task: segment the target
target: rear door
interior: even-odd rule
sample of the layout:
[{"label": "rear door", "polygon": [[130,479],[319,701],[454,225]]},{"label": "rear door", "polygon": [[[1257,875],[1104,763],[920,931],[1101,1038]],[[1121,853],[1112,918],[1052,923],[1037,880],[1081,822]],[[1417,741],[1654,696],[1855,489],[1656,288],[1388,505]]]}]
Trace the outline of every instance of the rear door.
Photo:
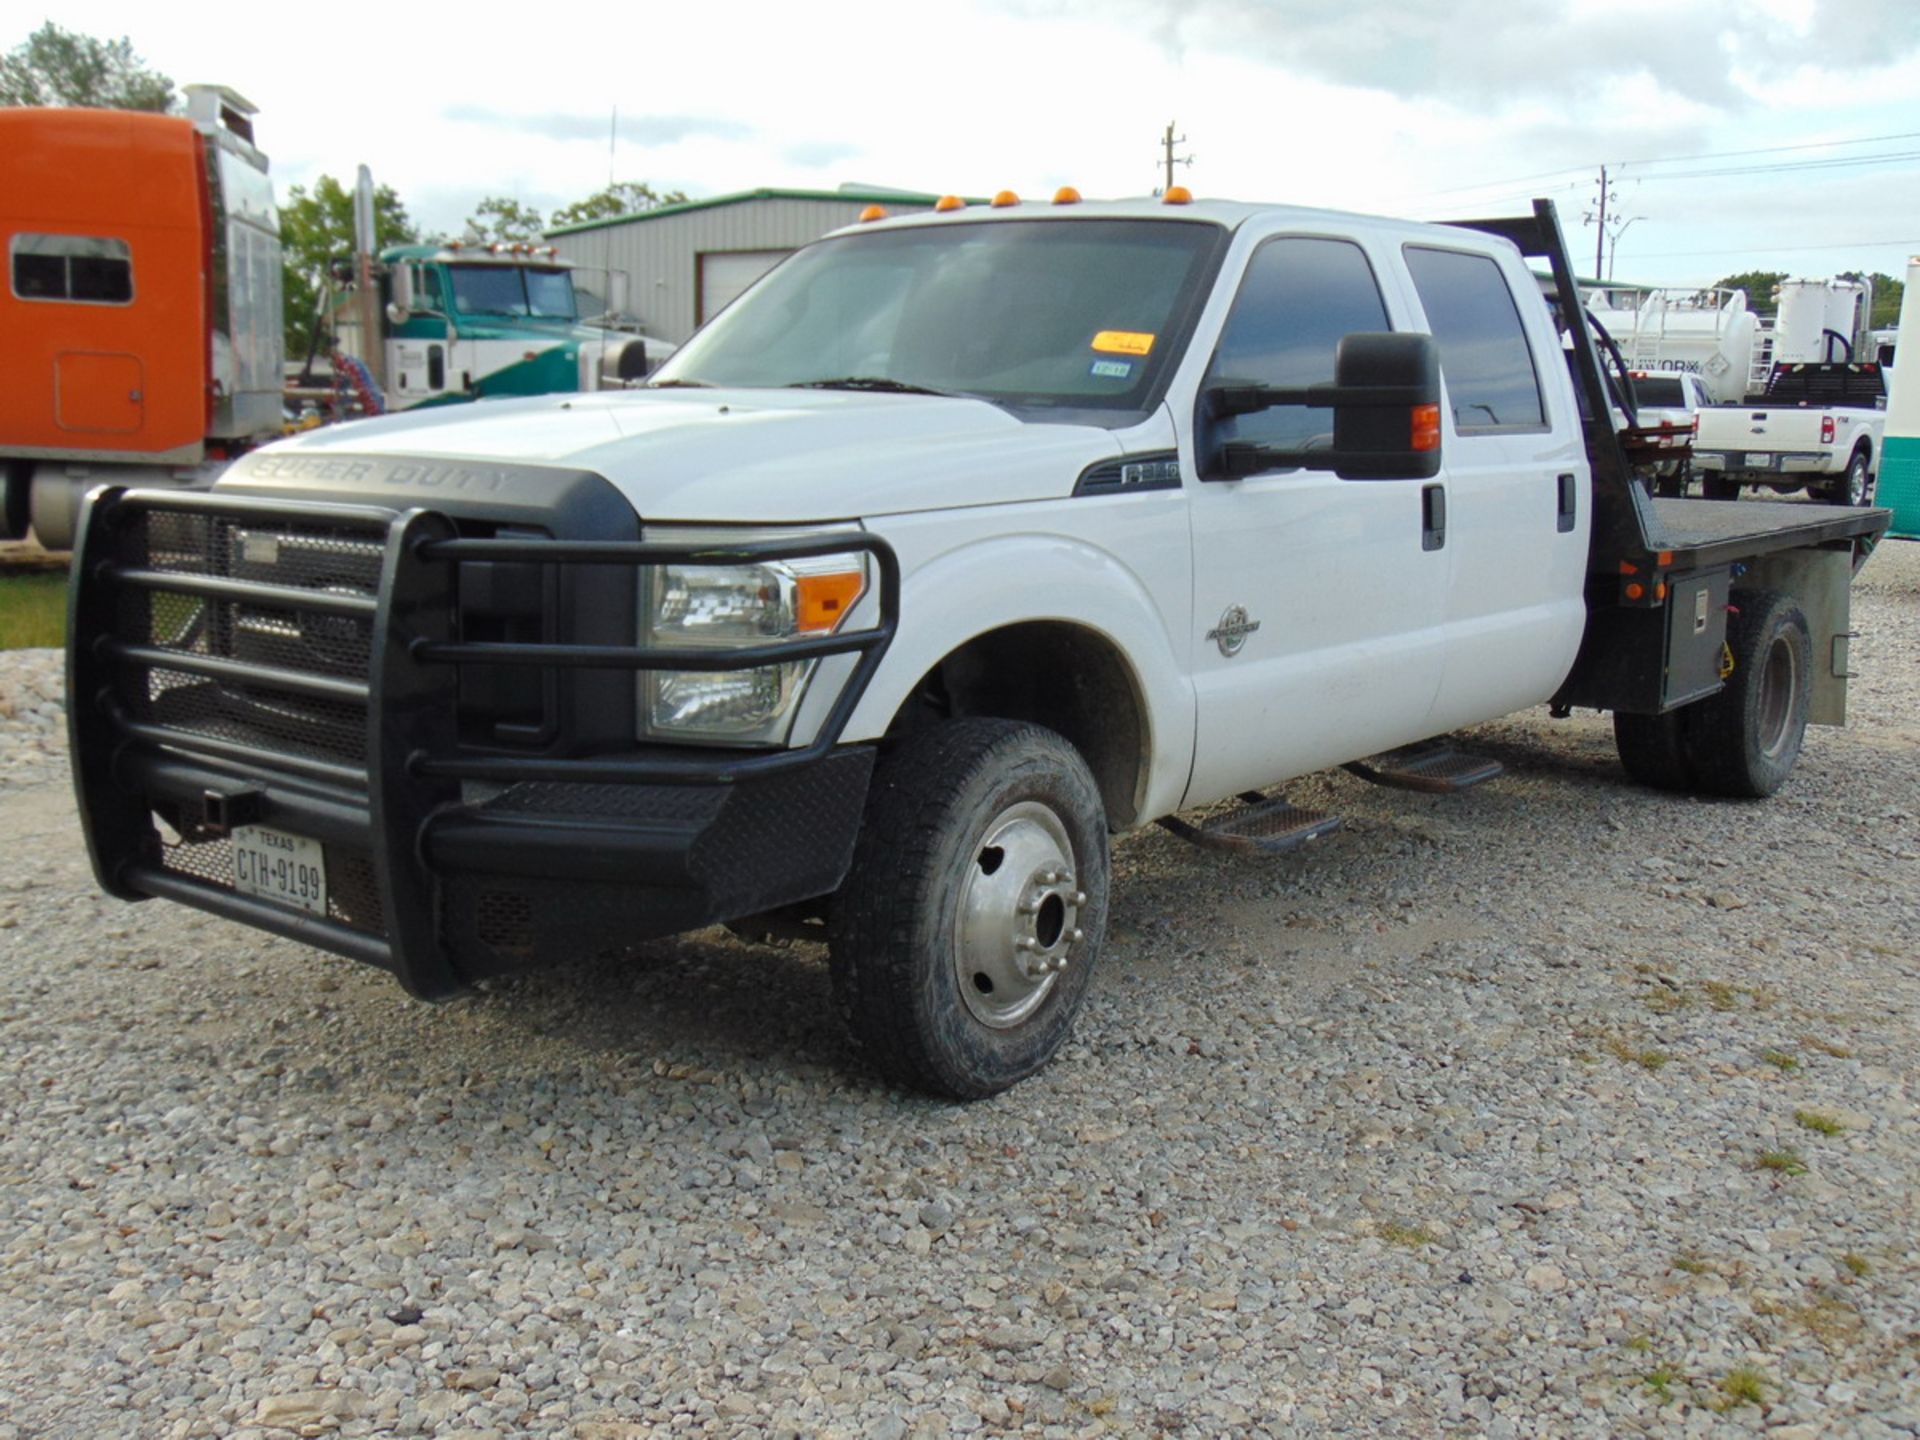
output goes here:
[{"label": "rear door", "polygon": [[[1438,345],[1445,397],[1442,419],[1452,573],[1443,608],[1447,639],[1446,673],[1432,712],[1433,734],[1505,714],[1548,699],[1571,667],[1585,626],[1584,581],[1590,523],[1587,461],[1571,390],[1563,380],[1543,385],[1543,366],[1562,363],[1562,350],[1532,278],[1516,253],[1415,242],[1402,248],[1426,326]],[[1523,294],[1533,303],[1523,309],[1515,297]]]}]

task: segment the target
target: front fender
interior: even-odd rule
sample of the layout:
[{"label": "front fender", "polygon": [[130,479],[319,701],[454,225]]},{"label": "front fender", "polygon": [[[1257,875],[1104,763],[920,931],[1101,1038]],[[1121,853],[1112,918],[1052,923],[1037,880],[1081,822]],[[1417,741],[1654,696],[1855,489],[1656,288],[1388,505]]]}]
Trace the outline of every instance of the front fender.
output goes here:
[{"label": "front fender", "polygon": [[[1142,819],[1170,812],[1177,805],[1190,773],[1195,729],[1194,698],[1185,663],[1191,590],[1184,512],[1155,500],[1179,500],[1178,492],[1168,497],[1141,496],[1102,507],[1135,511],[1108,538],[1113,550],[1059,531],[955,537],[953,530],[973,518],[968,513],[890,518],[882,532],[900,556],[903,576],[899,634],[844,732],[847,740],[879,739],[922,678],[939,662],[969,641],[998,629],[1029,622],[1062,622],[1083,627],[1111,642],[1131,674],[1146,724],[1147,776],[1140,795]],[[1075,504],[1065,515],[1048,505],[1060,520],[1078,513],[1092,521],[1091,506]]]}]

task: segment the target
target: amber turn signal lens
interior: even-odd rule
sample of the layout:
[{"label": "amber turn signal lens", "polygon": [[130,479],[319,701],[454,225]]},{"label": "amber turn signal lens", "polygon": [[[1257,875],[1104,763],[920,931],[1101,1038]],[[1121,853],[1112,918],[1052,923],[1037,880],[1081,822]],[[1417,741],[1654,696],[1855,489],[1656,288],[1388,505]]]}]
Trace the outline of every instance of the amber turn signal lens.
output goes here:
[{"label": "amber turn signal lens", "polygon": [[795,605],[797,628],[801,633],[823,633],[833,631],[844,619],[864,590],[866,577],[859,571],[803,575],[797,577]]},{"label": "amber turn signal lens", "polygon": [[1437,450],[1440,445],[1440,419],[1438,404],[1412,406],[1411,417],[1411,448],[1417,452]]}]

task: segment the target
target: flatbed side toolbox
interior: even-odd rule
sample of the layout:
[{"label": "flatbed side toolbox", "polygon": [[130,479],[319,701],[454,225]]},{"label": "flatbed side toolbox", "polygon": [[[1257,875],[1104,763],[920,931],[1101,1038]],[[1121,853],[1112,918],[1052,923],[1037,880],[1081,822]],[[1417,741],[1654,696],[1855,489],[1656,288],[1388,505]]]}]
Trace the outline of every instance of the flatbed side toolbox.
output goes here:
[{"label": "flatbed side toolbox", "polygon": [[1589,596],[1592,617],[1570,677],[1554,700],[1556,704],[1656,715],[1707,696],[1721,689],[1732,567],[1723,565],[1666,576],[1662,603],[1645,607],[1612,603],[1614,597]]}]

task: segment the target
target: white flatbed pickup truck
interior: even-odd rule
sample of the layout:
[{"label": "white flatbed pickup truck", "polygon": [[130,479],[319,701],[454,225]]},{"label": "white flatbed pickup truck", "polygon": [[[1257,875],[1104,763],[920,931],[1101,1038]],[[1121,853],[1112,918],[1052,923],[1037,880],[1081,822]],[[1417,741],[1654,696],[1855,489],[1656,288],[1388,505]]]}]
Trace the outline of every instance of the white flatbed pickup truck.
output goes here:
[{"label": "white flatbed pickup truck", "polygon": [[1702,478],[1703,492],[1708,499],[1736,499],[1743,485],[1766,485],[1785,492],[1801,488],[1833,503],[1864,507],[1869,502],[1884,440],[1886,392],[1884,372],[1878,362],[1839,362],[1824,364],[1783,364],[1775,366],[1763,401],[1711,406],[1698,411],[1692,465]]},{"label": "white flatbed pickup truck", "polygon": [[1545,259],[1561,296],[1578,295],[1552,206],[1513,219],[1425,225],[1279,206],[1191,202],[1178,190],[1160,202],[961,205],[849,227],[797,252],[686,344],[642,391],[507,401],[318,430],[246,456],[205,495],[104,488],[88,497],[76,560],[69,684],[76,784],[98,881],[120,898],[165,897],[386,968],[414,995],[446,996],[491,976],[722,922],[747,935],[825,940],[838,1004],[868,1061],[896,1082],[963,1099],[1005,1089],[1057,1053],[1093,976],[1108,918],[1110,837],[1158,821],[1205,845],[1281,851],[1338,824],[1291,807],[1275,786],[1334,764],[1385,784],[1449,792],[1497,772],[1437,737],[1531,705],[1611,709],[1627,772],[1669,789],[1761,797],[1788,778],[1809,722],[1842,722],[1851,563],[1889,523],[1880,510],[1649,498],[1610,428],[1607,383],[1579,304],[1549,306],[1526,263]]}]

